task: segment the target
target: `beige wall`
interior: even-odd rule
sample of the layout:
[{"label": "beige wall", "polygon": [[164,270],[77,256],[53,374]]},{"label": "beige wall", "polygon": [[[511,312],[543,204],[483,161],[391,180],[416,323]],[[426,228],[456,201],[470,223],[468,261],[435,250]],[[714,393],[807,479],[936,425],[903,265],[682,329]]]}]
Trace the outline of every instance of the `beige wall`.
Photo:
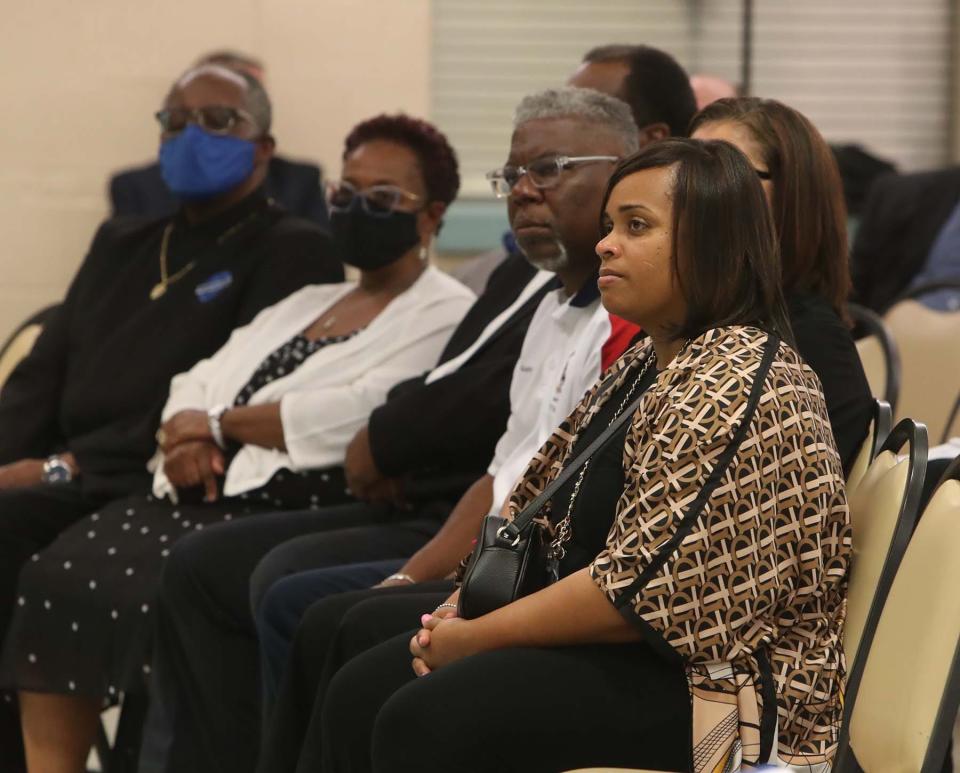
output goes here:
[{"label": "beige wall", "polygon": [[378,111],[403,109],[423,116],[429,108],[429,0],[114,0],[37,0],[4,3],[0,37],[0,235],[0,339],[35,308],[60,298],[107,209],[104,186],[111,171],[150,160],[156,153],[156,128],[152,117],[173,78],[203,51],[228,46],[248,51],[268,62],[268,83],[275,105],[275,131],[281,153],[320,161],[330,174],[338,174],[340,144],[351,124]]}]

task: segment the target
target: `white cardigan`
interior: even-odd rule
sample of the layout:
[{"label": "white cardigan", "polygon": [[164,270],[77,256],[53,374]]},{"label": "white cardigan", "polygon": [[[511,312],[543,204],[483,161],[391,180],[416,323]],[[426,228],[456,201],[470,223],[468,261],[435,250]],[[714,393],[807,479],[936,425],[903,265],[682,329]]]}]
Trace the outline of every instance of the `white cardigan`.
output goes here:
[{"label": "white cardigan", "polygon": [[[420,374],[435,364],[445,343],[476,297],[467,287],[430,266],[409,289],[394,299],[367,327],[346,341],[320,349],[289,375],[271,381],[253,395],[249,405],[279,402],[287,452],[244,444],[226,471],[224,494],[231,497],[262,486],[280,469],[298,470],[342,465],[347,445],[395,383]],[[198,362],[190,371],[174,376],[162,417],[164,421],[180,411],[190,409],[208,410],[219,405],[230,405],[264,359],[292,337],[301,332],[356,285],[351,282],[304,287],[282,301],[260,312],[251,323],[234,331],[225,345],[209,358]],[[159,498],[175,492],[163,471],[163,456],[158,452],[149,466],[154,472],[153,492]]]}]

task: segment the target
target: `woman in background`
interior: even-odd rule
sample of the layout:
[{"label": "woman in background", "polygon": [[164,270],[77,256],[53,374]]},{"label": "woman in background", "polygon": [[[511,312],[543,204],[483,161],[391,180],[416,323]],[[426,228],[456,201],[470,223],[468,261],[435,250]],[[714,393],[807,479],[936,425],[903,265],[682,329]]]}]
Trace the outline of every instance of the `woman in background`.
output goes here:
[{"label": "woman in background", "polygon": [[821,381],[834,434],[845,471],[849,470],[866,436],[871,418],[873,399],[848,324],[846,305],[851,286],[846,220],[842,183],[832,152],[812,123],[797,111],[777,101],[757,98],[727,98],[715,101],[696,114],[691,122],[690,137],[706,140],[712,139],[729,141],[745,154],[760,178],[773,214],[780,247],[783,287],[797,349]]}]

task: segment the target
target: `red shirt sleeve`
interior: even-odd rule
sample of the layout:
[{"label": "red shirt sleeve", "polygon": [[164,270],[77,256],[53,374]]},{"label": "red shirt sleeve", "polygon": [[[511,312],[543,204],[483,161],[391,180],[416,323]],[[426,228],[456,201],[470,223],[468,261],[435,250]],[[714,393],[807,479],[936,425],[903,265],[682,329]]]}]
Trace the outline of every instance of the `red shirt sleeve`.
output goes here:
[{"label": "red shirt sleeve", "polygon": [[603,372],[614,362],[615,362],[628,347],[633,338],[641,331],[640,327],[623,319],[611,314],[609,316],[611,328],[609,336],[602,346],[601,359],[601,365]]}]

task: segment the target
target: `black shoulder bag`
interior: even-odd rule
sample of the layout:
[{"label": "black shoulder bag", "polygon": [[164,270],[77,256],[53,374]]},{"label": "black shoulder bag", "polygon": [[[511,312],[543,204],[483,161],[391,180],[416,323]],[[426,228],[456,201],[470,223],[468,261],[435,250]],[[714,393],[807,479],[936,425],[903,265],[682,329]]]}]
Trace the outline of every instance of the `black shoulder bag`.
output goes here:
[{"label": "black shoulder bag", "polygon": [[[457,614],[464,619],[476,618],[539,590],[556,581],[559,562],[565,554],[563,544],[570,538],[570,521],[574,505],[591,458],[606,445],[638,409],[643,394],[627,405],[651,364],[655,361],[655,353],[651,351],[633,385],[607,428],[577,457],[569,461],[554,480],[512,520],[496,515],[485,516],[477,543],[461,583]],[[556,529],[557,536],[549,543],[544,540],[544,528],[534,520],[543,507],[578,470],[580,475],[572,492],[566,515]]]}]

